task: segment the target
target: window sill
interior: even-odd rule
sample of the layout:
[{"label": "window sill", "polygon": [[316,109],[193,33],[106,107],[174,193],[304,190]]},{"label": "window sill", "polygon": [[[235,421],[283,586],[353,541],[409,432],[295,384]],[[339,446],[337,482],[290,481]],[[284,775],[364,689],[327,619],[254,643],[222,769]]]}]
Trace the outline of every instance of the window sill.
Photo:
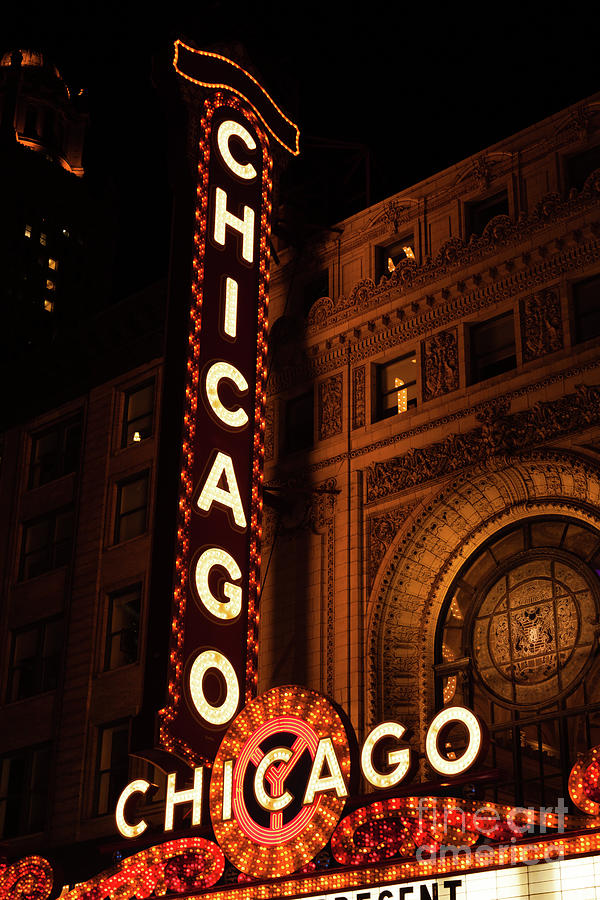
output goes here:
[{"label": "window sill", "polygon": [[146,529],[145,531],[133,537],[117,542],[110,543],[106,546],[106,550],[112,550],[131,545],[134,542],[144,538],[148,538],[150,534],[150,530]]},{"label": "window sill", "polygon": [[12,700],[6,700],[4,704],[5,708],[15,709],[17,705],[21,705],[38,701],[42,698],[54,697],[57,688],[54,688],[46,690],[28,696],[23,698]]}]

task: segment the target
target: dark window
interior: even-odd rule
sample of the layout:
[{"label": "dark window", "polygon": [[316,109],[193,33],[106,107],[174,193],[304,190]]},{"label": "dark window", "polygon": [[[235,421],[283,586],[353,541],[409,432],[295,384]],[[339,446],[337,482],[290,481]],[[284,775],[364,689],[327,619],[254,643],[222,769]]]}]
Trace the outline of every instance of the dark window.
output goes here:
[{"label": "dark window", "polygon": [[595,277],[573,285],[573,303],[575,334],[575,342],[580,343],[600,336],[600,276]]},{"label": "dark window", "polygon": [[139,442],[152,435],[153,425],[154,393],[154,381],[125,393],[124,417],[122,435],[122,447],[133,443]]},{"label": "dark window", "polygon": [[466,235],[467,239],[474,235],[481,236],[487,224],[494,218],[499,215],[509,215],[508,195],[506,191],[500,193],[480,201],[466,204]]},{"label": "dark window", "polygon": [[29,488],[35,488],[76,470],[79,462],[81,439],[81,419],[76,419],[61,423],[32,436],[32,451],[29,484]]},{"label": "dark window", "polygon": [[516,368],[516,352],[513,315],[512,311],[476,325],[470,327],[470,383],[479,382]]},{"label": "dark window", "polygon": [[568,187],[581,190],[590,174],[600,167],[600,145],[597,146],[571,157],[566,160],[566,171]]},{"label": "dark window", "polygon": [[24,128],[24,135],[33,138],[38,137],[37,126],[38,110],[34,107],[28,106],[26,110],[26,114]]},{"label": "dark window", "polygon": [[54,619],[36,623],[25,628],[13,631],[8,687],[8,701],[12,702],[57,688],[62,656],[64,630],[63,619]]},{"label": "dark window", "polygon": [[46,827],[48,800],[48,788],[50,780],[50,768],[51,750],[48,745],[35,748],[28,748],[11,754],[0,759],[0,838],[7,839],[26,834],[42,831]]},{"label": "dark window", "polygon": [[313,404],[313,389],[291,399],[286,403],[285,412],[285,431],[284,444],[286,452],[291,452],[311,448],[313,444],[313,425],[314,421]]},{"label": "dark window", "polygon": [[409,353],[386,364],[377,366],[377,401],[375,405],[375,420],[381,420],[409,410],[417,406],[416,367],[416,360],[415,351]]},{"label": "dark window", "polygon": [[399,263],[407,259],[415,259],[414,248],[414,236],[412,233],[407,235],[403,238],[390,245],[377,247],[376,252],[376,269],[377,279],[384,275],[389,276],[395,270]]},{"label": "dark window", "polygon": [[303,308],[304,316],[307,316],[313,304],[320,298],[329,296],[329,271],[326,269],[313,276],[304,286],[303,293]]},{"label": "dark window", "polygon": [[138,656],[139,627],[141,604],[141,585],[138,585],[110,594],[108,600],[108,610],[107,635],[104,666],[106,670],[115,668],[135,662]]},{"label": "dark window", "polygon": [[129,735],[129,725],[127,720],[99,728],[96,786],[95,815],[104,815],[110,812],[114,812],[120,794],[128,781],[129,759],[128,755]]},{"label": "dark window", "polygon": [[142,475],[118,484],[117,489],[117,508],[115,526],[115,542],[118,543],[137,536],[145,532],[147,524],[148,475],[146,471]]},{"label": "dark window", "polygon": [[39,519],[24,524],[20,569],[20,579],[28,579],[52,570],[70,562],[72,554],[74,522],[74,513],[72,509],[57,510]]},{"label": "dark window", "polygon": [[47,108],[44,113],[43,119],[42,134],[43,139],[48,145],[53,146],[54,142],[54,136],[55,114],[52,109]]}]

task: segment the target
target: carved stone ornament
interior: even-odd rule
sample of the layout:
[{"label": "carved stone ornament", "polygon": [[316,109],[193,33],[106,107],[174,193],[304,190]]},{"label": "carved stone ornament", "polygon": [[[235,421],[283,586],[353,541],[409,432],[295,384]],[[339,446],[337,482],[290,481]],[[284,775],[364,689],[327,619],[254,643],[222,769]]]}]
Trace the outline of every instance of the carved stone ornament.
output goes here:
[{"label": "carved stone ornament", "polygon": [[373,516],[368,520],[369,550],[368,570],[369,588],[371,588],[381,561],[390,546],[400,527],[408,517],[416,504],[410,504],[400,508],[394,509],[380,516]]},{"label": "carved stone ornament", "polygon": [[356,429],[362,427],[366,424],[366,403],[365,380],[365,366],[359,366],[352,371],[352,429]]},{"label": "carved stone ornament", "polygon": [[435,398],[459,388],[458,347],[457,330],[453,329],[441,332],[422,342],[423,399],[428,400]]},{"label": "carved stone ornament", "polygon": [[574,110],[569,118],[567,125],[568,131],[577,139],[583,142],[587,141],[589,137],[592,123],[592,118],[588,110],[585,106],[579,106]]},{"label": "carved stone ornament", "polygon": [[560,303],[560,299],[555,291],[547,289],[523,300],[520,304],[522,348],[524,361],[530,361],[563,348],[563,332]]},{"label": "carved stone ornament", "polygon": [[378,500],[418,484],[441,477],[499,454],[509,454],[539,445],[567,434],[583,430],[600,422],[600,385],[582,385],[577,386],[575,392],[547,402],[539,402],[529,409],[510,415],[494,410],[490,416],[479,416],[482,426],[464,434],[453,434],[441,441],[422,449],[412,450],[402,456],[383,462],[374,463],[367,470],[367,502]]},{"label": "carved stone ornament", "polygon": [[278,537],[284,540],[295,538],[299,532],[308,531],[319,533],[333,516],[335,501],[340,492],[334,477],[329,478],[317,486],[309,484],[302,477],[292,477],[285,480],[271,481],[265,488],[277,493],[283,504],[280,513],[274,512],[267,505],[263,514],[263,542],[267,543]]},{"label": "carved stone ornament", "polygon": [[407,211],[409,207],[405,204],[401,204],[396,201],[391,201],[385,205],[381,218],[385,223],[393,227],[394,231],[397,232],[401,220],[405,220]]},{"label": "carved stone ornament", "polygon": [[489,161],[484,157],[480,157],[473,161],[472,174],[480,190],[486,190],[489,186],[491,179],[491,167]]},{"label": "carved stone ornament", "polygon": [[342,414],[343,378],[340,372],[319,383],[318,397],[319,401],[318,411],[319,433],[319,439],[323,440],[341,433],[342,429]]}]

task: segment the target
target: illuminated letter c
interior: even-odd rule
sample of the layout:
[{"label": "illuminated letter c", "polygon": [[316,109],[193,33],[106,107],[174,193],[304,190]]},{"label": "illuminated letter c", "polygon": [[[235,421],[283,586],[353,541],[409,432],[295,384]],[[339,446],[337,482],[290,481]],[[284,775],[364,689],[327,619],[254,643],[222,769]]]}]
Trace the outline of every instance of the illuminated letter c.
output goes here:
[{"label": "illuminated letter c", "polygon": [[242,140],[246,147],[250,150],[256,150],[256,143],[248,131],[240,124],[231,120],[226,120],[220,124],[217,134],[217,143],[222,158],[227,167],[236,175],[245,180],[252,180],[257,176],[257,172],[254,166],[249,163],[242,165],[235,160],[229,148],[230,138],[235,135]]},{"label": "illuminated letter c", "polygon": [[147,823],[142,819],[137,825],[131,825],[126,821],[124,813],[125,804],[131,795],[138,792],[145,794],[150,786],[149,782],[141,779],[132,782],[125,787],[118,800],[115,815],[116,823],[119,831],[125,838],[135,838],[145,831],[147,827]]},{"label": "illuminated letter c", "polygon": [[293,755],[293,751],[285,747],[279,747],[271,750],[265,755],[257,767],[254,782],[254,791],[256,799],[262,808],[271,812],[277,812],[286,808],[293,801],[293,795],[288,792],[282,790],[281,779],[282,772],[271,769],[270,777],[266,778],[271,784],[274,796],[269,796],[265,790],[264,783],[267,770],[276,762],[288,763]]},{"label": "illuminated letter c", "polygon": [[219,384],[224,379],[230,380],[240,392],[244,393],[249,390],[249,385],[240,371],[234,366],[224,361],[220,361],[213,364],[206,373],[205,382],[205,388],[208,401],[215,415],[227,426],[238,429],[244,427],[248,422],[248,414],[240,407],[232,411],[224,406],[218,395]]}]

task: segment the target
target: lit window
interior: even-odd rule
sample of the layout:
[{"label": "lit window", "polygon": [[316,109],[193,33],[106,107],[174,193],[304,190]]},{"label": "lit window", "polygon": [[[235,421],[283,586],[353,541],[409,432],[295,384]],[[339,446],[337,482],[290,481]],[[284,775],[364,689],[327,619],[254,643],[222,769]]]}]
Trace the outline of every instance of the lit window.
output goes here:
[{"label": "lit window", "polygon": [[69,231],[65,226],[64,228],[63,226],[62,231],[63,236],[68,238],[70,235]]},{"label": "lit window", "polygon": [[108,598],[108,609],[107,632],[104,666],[105,670],[114,669],[135,662],[138,657],[139,628],[141,604],[141,585],[138,585],[110,594]]},{"label": "lit window", "polygon": [[150,382],[125,393],[123,429],[122,434],[122,446],[126,446],[134,442],[138,442],[151,436],[153,428],[154,388],[154,382]]},{"label": "lit window", "polygon": [[40,245],[45,246],[46,246],[47,242],[47,236],[45,233],[41,233],[39,239]]},{"label": "lit window", "polygon": [[473,326],[469,329],[470,343],[470,383],[476,383],[509,371],[516,367],[516,353],[514,329],[513,311],[507,313]]},{"label": "lit window", "polygon": [[32,234],[32,226],[27,224],[25,226],[24,233],[25,237],[30,238],[31,238]]},{"label": "lit window", "polygon": [[46,289],[50,291],[54,291],[55,289],[55,283],[52,279],[47,279],[46,282]]},{"label": "lit window", "polygon": [[416,352],[412,351],[402,357],[377,367],[377,400],[375,412],[375,420],[381,420],[407,411],[417,406],[416,367]]},{"label": "lit window", "polygon": [[28,487],[32,489],[75,471],[79,463],[81,440],[81,422],[78,418],[67,422],[63,422],[32,436],[31,462]]},{"label": "lit window", "polygon": [[43,831],[46,825],[48,808],[48,790],[51,783],[50,773],[51,749],[49,745],[22,749],[0,759],[0,838],[7,839],[22,835]]},{"label": "lit window", "polygon": [[390,245],[377,247],[376,264],[377,270],[376,274],[379,279],[383,275],[388,276],[394,272],[398,265],[405,260],[415,260],[414,245],[414,235],[411,233],[404,236],[404,237]]},{"label": "lit window", "polygon": [[53,312],[54,310],[54,303],[53,301],[46,298],[45,300],[44,298],[44,310],[47,312]]},{"label": "lit window", "polygon": [[50,258],[48,260],[48,267],[53,270],[56,270],[58,267],[58,263],[56,259]]},{"label": "lit window", "polygon": [[55,619],[34,624],[25,628],[13,631],[8,686],[8,702],[16,701],[55,689],[58,683],[62,655],[63,637],[63,619]]},{"label": "lit window", "polygon": [[115,525],[115,543],[122,542],[142,534],[146,531],[147,523],[148,477],[148,473],[146,472],[140,476],[117,485],[117,509]]},{"label": "lit window", "polygon": [[119,796],[129,779],[129,759],[128,755],[129,735],[129,725],[127,721],[122,721],[99,728],[98,745],[98,754],[96,784],[95,815],[104,815],[110,812],[114,812]]},{"label": "lit window", "polygon": [[600,337],[600,277],[597,276],[573,285],[573,307],[575,331],[575,342],[579,343]]},{"label": "lit window", "polygon": [[43,517],[27,523],[23,526],[23,536],[20,566],[20,579],[29,579],[69,563],[72,555],[74,520],[73,509],[67,509],[59,511],[55,511]]}]

